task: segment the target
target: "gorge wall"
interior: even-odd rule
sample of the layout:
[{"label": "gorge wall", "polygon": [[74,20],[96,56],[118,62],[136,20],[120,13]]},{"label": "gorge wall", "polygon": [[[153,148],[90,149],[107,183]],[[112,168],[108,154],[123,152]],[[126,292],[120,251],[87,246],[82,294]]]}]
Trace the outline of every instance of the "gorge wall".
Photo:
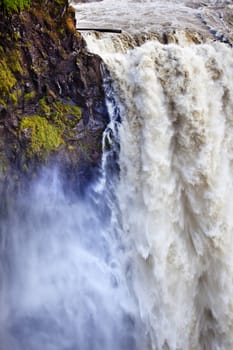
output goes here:
[{"label": "gorge wall", "polygon": [[54,159],[58,159],[64,174],[74,179],[91,176],[91,171],[99,164],[101,156],[102,133],[108,121],[108,113],[105,105],[101,71],[102,62],[99,57],[87,52],[85,42],[76,29],[73,9],[68,7],[68,1],[59,0],[55,1],[38,1],[34,0],[29,10],[9,16],[3,13],[0,14],[0,172],[2,180],[10,178],[18,181],[22,176],[31,177],[41,165],[50,162]]}]

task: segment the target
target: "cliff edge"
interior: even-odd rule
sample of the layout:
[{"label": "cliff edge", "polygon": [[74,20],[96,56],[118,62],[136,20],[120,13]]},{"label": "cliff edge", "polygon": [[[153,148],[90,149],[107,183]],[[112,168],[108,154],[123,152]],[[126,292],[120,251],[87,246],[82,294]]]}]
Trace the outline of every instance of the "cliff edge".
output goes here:
[{"label": "cliff edge", "polygon": [[23,177],[32,177],[42,165],[51,162],[57,162],[65,175],[71,178],[81,177],[86,178],[90,175],[93,168],[97,167],[101,158],[101,152],[102,134],[108,121],[108,115],[105,103],[101,70],[102,62],[99,57],[87,52],[85,41],[76,30],[74,10],[68,6],[68,1],[64,0],[46,1],[33,0],[28,10],[8,16],[2,12],[0,16],[0,169],[1,179],[13,178],[17,181]]}]

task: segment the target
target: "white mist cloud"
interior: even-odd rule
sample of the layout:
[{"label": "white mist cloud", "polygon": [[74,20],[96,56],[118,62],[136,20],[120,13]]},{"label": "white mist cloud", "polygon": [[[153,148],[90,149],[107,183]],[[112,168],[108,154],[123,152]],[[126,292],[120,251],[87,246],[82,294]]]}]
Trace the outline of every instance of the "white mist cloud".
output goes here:
[{"label": "white mist cloud", "polygon": [[[59,175],[54,171],[46,171],[37,182],[33,184],[27,193],[19,195],[16,203],[10,211],[8,219],[1,223],[2,233],[5,237],[6,244],[2,246],[1,259],[1,270],[2,278],[0,304],[1,308],[0,325],[0,350],[113,350],[126,349],[133,350],[137,348],[138,321],[136,302],[130,294],[125,274],[125,266],[128,259],[126,251],[122,250],[122,242],[117,242],[113,230],[110,211],[106,209],[104,193],[88,193],[85,199],[76,198],[71,200],[65,195],[59,182]],[[90,198],[95,198],[94,204]]]}]

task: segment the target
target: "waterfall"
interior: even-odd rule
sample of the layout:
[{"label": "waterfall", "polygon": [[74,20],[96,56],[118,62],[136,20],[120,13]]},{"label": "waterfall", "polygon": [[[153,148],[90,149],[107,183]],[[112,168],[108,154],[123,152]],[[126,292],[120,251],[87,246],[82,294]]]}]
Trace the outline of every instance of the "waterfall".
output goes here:
[{"label": "waterfall", "polygon": [[80,195],[67,190],[57,167],[45,168],[28,186],[15,193],[5,188],[6,197],[2,198],[0,218],[0,350],[233,350],[233,153],[233,59],[230,27],[226,26],[227,36],[220,42],[225,12],[209,15],[224,4],[229,12],[233,7],[229,0],[203,0],[204,11],[196,0],[118,0],[104,0],[99,2],[76,5],[83,22],[92,14],[95,27],[109,23],[110,16],[116,18],[125,31],[118,36],[108,34],[86,33],[85,37],[89,51],[99,54],[105,63],[103,70],[107,106],[110,114],[110,122],[103,136],[103,155],[101,168],[94,180]]},{"label": "waterfall", "polygon": [[19,189],[16,194],[10,187],[1,192],[6,194],[1,203],[0,232],[0,350],[117,350],[121,349],[132,350],[140,350],[146,347],[145,327],[139,315],[139,309],[132,283],[132,257],[131,248],[124,237],[119,217],[119,209],[114,187],[118,177],[117,160],[118,155],[117,128],[119,121],[119,112],[114,100],[111,84],[106,74],[105,80],[106,96],[108,107],[111,112],[111,120],[103,136],[103,156],[101,169],[97,173],[95,179],[82,193],[69,190],[57,167],[47,167],[25,188]]},{"label": "waterfall", "polygon": [[122,121],[119,128],[120,146],[119,164],[120,176],[116,191],[120,209],[123,232],[132,249],[132,285],[138,302],[141,318],[146,327],[150,341],[150,349],[215,350],[220,349],[229,350],[233,348],[233,206],[233,155],[233,58],[232,49],[226,45],[216,42],[197,45],[191,44],[183,36],[178,39],[178,44],[165,45],[152,38],[138,45],[132,36],[95,35],[90,33],[85,35],[89,50],[100,55],[107,65],[113,80],[113,86]]}]

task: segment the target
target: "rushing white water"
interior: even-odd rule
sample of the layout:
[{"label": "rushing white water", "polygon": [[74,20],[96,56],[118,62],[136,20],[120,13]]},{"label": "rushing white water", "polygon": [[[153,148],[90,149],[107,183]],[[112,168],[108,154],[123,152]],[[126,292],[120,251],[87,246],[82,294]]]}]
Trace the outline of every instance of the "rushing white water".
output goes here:
[{"label": "rushing white water", "polygon": [[[233,350],[233,162],[233,53],[230,47],[221,43],[190,45],[185,31],[173,34],[178,45],[164,45],[148,38],[156,38],[153,11],[161,9],[161,21],[158,27],[179,27],[183,30],[187,24],[187,10],[190,15],[190,26],[197,29],[200,24],[200,33],[209,33],[199,15],[209,18],[210,10],[217,6],[222,12],[225,5],[231,10],[231,2],[210,0],[204,11],[198,1],[119,1],[105,0],[99,3],[79,5],[82,16],[93,14],[103,24],[110,12],[113,19],[118,18],[129,32],[119,36],[86,34],[89,50],[98,53],[106,63],[110,72],[113,87],[106,90],[108,107],[112,118],[103,138],[104,154],[101,174],[82,197],[67,194],[56,170],[48,169],[25,191],[19,191],[17,196],[9,194],[1,206],[0,245],[0,350],[219,350]],[[140,39],[134,35],[139,29],[133,16],[131,22],[127,22],[132,15],[130,4],[135,6],[133,11],[144,11],[143,24],[148,35]],[[177,18],[172,21],[172,13],[177,8]],[[117,160],[121,172],[117,178]],[[118,153],[118,131],[120,140],[120,153]],[[106,12],[100,17],[101,6]],[[218,25],[220,16],[214,17]]]},{"label": "rushing white water", "polygon": [[161,34],[171,32],[190,32],[191,37],[193,32],[197,33],[206,40],[217,38],[221,38],[225,41],[231,41],[233,44],[232,19],[233,5],[232,0],[137,0],[106,0],[82,4],[76,3],[80,0],[74,0],[73,6],[77,9],[77,14],[78,18],[77,27],[99,28],[120,28],[125,32],[132,34],[151,33]]},{"label": "rushing white water", "polygon": [[132,245],[133,262],[132,274],[133,288],[138,300],[141,317],[146,326],[150,340],[150,349],[182,349],[229,350],[233,349],[233,179],[233,82],[233,53],[231,48],[224,44],[216,43],[197,45],[188,45],[181,39],[182,45],[163,45],[152,39],[140,46],[132,47],[136,43],[126,42],[126,35],[118,36],[87,34],[85,36],[90,51],[97,53],[103,58],[111,73],[122,120],[120,128],[120,181],[116,189],[122,217],[123,232]]},{"label": "rushing white water", "polygon": [[143,330],[139,322],[137,305],[131,289],[130,275],[131,267],[127,247],[114,231],[116,210],[111,213],[112,200],[100,185],[100,181],[87,191],[85,198],[71,198],[66,196],[59,180],[59,174],[54,170],[45,170],[41,176],[27,191],[19,194],[15,203],[11,203],[5,217],[1,219],[1,255],[0,263],[1,273],[0,296],[0,350],[101,350],[118,349],[140,350],[143,343]]}]

